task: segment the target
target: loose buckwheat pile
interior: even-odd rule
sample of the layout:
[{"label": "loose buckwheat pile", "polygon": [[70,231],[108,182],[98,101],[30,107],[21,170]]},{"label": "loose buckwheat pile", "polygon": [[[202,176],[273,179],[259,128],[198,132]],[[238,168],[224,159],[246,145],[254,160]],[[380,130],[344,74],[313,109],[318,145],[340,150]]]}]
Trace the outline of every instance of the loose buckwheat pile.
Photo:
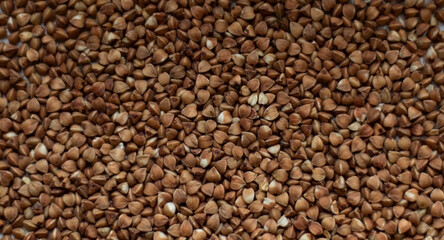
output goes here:
[{"label": "loose buckwheat pile", "polygon": [[444,0],[427,1],[339,0],[61,0],[1,0],[0,5],[0,112],[0,227],[2,239],[39,239],[62,240],[99,239],[191,239],[196,240],[301,239],[444,240],[444,155],[444,34],[440,27],[444,20]]}]

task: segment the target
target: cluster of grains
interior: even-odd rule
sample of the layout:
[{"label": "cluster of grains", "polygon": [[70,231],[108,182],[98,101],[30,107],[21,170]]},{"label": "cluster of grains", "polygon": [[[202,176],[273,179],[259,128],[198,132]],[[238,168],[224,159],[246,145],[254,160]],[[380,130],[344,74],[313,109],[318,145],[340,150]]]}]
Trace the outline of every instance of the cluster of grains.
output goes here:
[{"label": "cluster of grains", "polygon": [[444,166],[441,154],[444,150],[444,33],[439,27],[444,20],[444,1],[319,0],[1,0],[0,6],[0,140],[0,228],[3,239],[43,239],[58,240],[107,239],[279,240],[283,239],[382,240],[438,240],[444,237]]}]

